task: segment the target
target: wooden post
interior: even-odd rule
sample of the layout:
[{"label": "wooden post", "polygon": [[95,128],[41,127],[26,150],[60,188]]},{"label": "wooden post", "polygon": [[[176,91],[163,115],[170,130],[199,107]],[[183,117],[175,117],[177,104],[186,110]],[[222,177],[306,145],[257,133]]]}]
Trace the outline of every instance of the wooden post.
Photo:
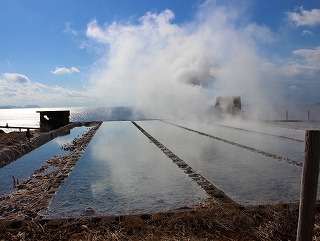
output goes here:
[{"label": "wooden post", "polygon": [[312,240],[314,224],[314,216],[317,194],[318,179],[319,173],[320,149],[320,130],[308,130],[305,134],[305,147],[303,168],[302,172],[300,201],[299,212],[298,228],[297,233],[297,241],[310,241]]},{"label": "wooden post", "polygon": [[288,120],[288,111],[286,111],[286,120]]},{"label": "wooden post", "polygon": [[308,109],[308,121],[310,121],[310,111]]}]

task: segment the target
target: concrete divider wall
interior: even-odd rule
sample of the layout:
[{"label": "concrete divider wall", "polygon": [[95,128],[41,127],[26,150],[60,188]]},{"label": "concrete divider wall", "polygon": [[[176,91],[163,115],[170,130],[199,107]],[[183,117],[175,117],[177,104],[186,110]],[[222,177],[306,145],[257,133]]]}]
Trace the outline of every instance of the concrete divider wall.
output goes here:
[{"label": "concrete divider wall", "polygon": [[37,148],[46,143],[59,136],[65,135],[69,133],[71,129],[75,127],[76,126],[80,126],[83,124],[81,123],[73,122],[69,124],[58,129],[50,131],[51,132],[42,133],[38,136],[34,138],[33,137],[30,141],[22,142],[16,146],[10,147],[6,149],[0,153],[0,168],[5,166],[21,157],[22,156]]}]

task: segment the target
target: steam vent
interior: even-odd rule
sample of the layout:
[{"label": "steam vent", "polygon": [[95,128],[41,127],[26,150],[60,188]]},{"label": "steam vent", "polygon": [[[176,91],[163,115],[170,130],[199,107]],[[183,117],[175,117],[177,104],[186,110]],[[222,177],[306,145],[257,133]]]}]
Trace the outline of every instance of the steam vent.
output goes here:
[{"label": "steam vent", "polygon": [[65,111],[37,111],[37,113],[40,113],[40,127],[41,131],[47,131],[57,129],[68,124],[69,124],[69,120],[70,112],[69,110]]},{"label": "steam vent", "polygon": [[240,96],[237,96],[233,97],[217,97],[216,101],[215,106],[216,111],[221,114],[226,114],[237,115],[240,113],[241,109],[241,100]]}]

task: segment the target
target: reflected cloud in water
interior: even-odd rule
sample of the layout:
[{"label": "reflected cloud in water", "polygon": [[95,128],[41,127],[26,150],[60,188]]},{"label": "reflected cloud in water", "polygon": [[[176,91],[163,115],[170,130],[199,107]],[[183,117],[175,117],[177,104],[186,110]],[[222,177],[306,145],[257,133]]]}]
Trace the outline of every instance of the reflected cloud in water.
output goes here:
[{"label": "reflected cloud in water", "polygon": [[137,212],[163,211],[180,207],[186,205],[193,205],[199,201],[203,201],[208,197],[201,188],[197,185],[153,144],[130,122],[105,122],[100,128],[98,132],[92,140],[77,165],[56,196],[51,205],[51,215],[61,215],[70,216],[80,214],[82,209],[87,205],[91,205],[98,213],[117,214],[121,214]]}]

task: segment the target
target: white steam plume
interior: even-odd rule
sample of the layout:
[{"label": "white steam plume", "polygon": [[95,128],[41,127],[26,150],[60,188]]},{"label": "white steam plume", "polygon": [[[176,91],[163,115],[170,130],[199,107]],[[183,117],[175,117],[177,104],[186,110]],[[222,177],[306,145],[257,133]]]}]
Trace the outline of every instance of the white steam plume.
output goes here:
[{"label": "white steam plume", "polygon": [[97,95],[104,96],[106,105],[129,105],[139,107],[155,116],[164,117],[176,117],[185,118],[191,116],[197,116],[201,118],[208,108],[214,105],[215,98],[220,95],[240,95],[246,103],[256,103],[260,100],[264,101],[263,95],[260,90],[260,69],[262,62],[256,53],[256,41],[263,39],[268,40],[272,39],[272,33],[268,28],[254,24],[236,24],[242,14],[234,8],[218,7],[214,1],[207,1],[199,10],[198,14],[194,20],[188,23],[178,25],[173,23],[174,14],[171,10],[166,10],[158,14],[149,12],[139,19],[138,23],[121,24],[116,22],[102,26],[94,19],[89,23],[87,29],[87,36],[105,47],[105,53],[102,57],[92,77]]}]

